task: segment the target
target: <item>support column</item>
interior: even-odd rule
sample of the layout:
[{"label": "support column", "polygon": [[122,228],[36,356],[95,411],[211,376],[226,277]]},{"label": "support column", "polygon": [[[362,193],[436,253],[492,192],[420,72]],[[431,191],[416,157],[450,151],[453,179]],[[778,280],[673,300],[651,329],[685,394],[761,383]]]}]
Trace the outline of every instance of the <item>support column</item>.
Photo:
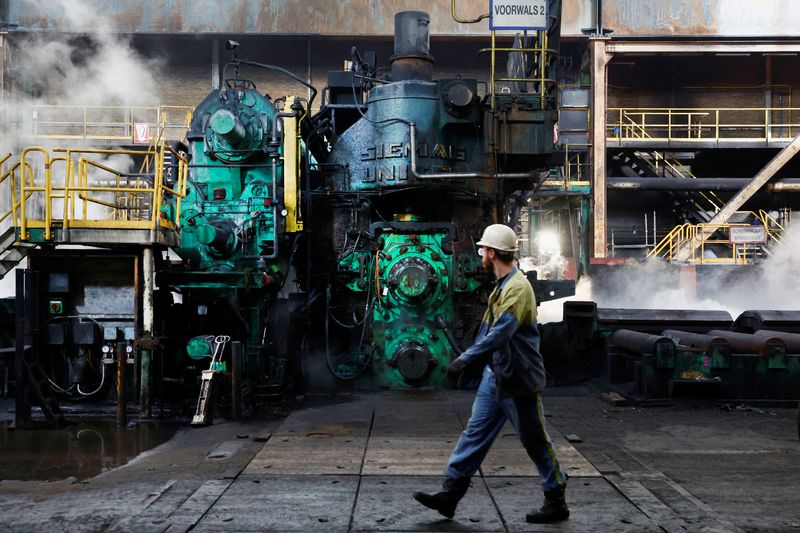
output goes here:
[{"label": "support column", "polygon": [[220,71],[219,48],[219,39],[215,38],[211,40],[211,86],[212,90],[220,89]]},{"label": "support column", "polygon": [[17,269],[16,275],[15,317],[16,325],[15,358],[15,428],[22,428],[31,418],[31,410],[28,377],[24,362],[26,349],[32,349],[33,340],[32,329],[32,315],[34,303],[34,284],[32,271],[28,269]]},{"label": "support column", "polygon": [[151,414],[151,390],[152,350],[153,346],[152,339],[154,324],[154,285],[153,281],[154,265],[153,247],[147,246],[143,250],[142,271],[143,291],[142,298],[143,316],[142,320],[143,330],[141,337],[143,346],[141,352],[140,400],[140,418],[149,418]]},{"label": "support column", "polygon": [[116,348],[116,368],[117,372],[116,391],[117,400],[116,411],[116,419],[118,427],[125,427],[127,423],[127,342],[118,342]]},{"label": "support column", "polygon": [[[772,108],[772,98],[773,100],[772,91],[772,64],[773,56],[764,56],[765,64],[765,102],[764,107],[768,109]],[[765,119],[766,119],[766,123],[767,131],[765,132],[765,136],[768,142],[772,140],[772,115],[771,111],[767,111]]]},{"label": "support column", "polygon": [[[312,44],[311,39],[308,39],[307,44],[307,80],[306,80],[309,85],[313,85],[312,74]],[[310,87],[307,90],[307,99],[310,101],[312,95]],[[310,116],[312,113],[312,109],[309,108],[307,111]]]},{"label": "support column", "polygon": [[[8,55],[7,46],[7,36],[3,33],[0,37],[0,105],[4,110],[6,106],[5,79],[5,73],[7,66],[7,59]],[[5,111],[3,111],[3,115],[0,118],[6,125],[8,123]]]},{"label": "support column", "polygon": [[592,138],[591,157],[593,205],[593,223],[592,227],[593,239],[592,257],[597,258],[604,258],[607,254],[606,224],[607,220],[606,195],[606,119],[607,97],[607,64],[613,56],[605,51],[609,38],[595,37],[589,40],[592,60],[591,77],[592,96],[591,123]]}]

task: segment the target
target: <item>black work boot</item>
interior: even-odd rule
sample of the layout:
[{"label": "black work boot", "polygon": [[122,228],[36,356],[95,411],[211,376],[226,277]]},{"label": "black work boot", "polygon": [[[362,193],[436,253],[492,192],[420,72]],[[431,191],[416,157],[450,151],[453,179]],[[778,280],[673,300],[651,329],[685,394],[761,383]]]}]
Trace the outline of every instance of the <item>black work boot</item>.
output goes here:
[{"label": "black work boot", "polygon": [[558,490],[545,492],[545,499],[543,504],[540,509],[526,514],[526,521],[529,523],[548,523],[566,520],[569,516],[569,510],[566,503],[563,489]]},{"label": "black work boot", "polygon": [[420,503],[429,508],[437,511],[445,517],[450,518],[454,516],[455,510],[461,498],[464,496],[470,485],[470,478],[466,477],[457,479],[447,477],[442,485],[443,490],[434,494],[430,494],[421,492],[415,492],[413,496]]}]

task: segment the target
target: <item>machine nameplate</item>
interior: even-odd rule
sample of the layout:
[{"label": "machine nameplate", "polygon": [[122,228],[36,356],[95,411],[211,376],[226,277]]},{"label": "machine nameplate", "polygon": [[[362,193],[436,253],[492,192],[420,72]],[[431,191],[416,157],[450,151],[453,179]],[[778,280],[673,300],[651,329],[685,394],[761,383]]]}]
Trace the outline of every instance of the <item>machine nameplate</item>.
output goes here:
[{"label": "machine nameplate", "polygon": [[495,30],[543,30],[547,28],[547,0],[490,0],[490,29]]},{"label": "machine nameplate", "polygon": [[[386,143],[366,148],[360,155],[361,161],[370,161],[379,159],[400,158],[405,158],[410,156],[410,145],[405,143]],[[418,157],[427,157],[457,161],[462,161],[466,160],[466,149],[438,143],[431,146],[427,143],[419,143],[416,149]]]}]

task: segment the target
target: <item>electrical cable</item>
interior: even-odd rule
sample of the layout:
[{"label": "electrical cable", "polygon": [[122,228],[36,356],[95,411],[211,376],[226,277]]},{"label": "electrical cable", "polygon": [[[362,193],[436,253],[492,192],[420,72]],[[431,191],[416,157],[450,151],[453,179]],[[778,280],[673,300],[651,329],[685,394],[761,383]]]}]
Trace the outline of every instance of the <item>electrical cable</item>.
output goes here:
[{"label": "electrical cable", "polygon": [[232,62],[226,64],[223,68],[223,78],[227,80],[227,75],[226,73],[229,66],[234,65],[237,69],[237,73],[239,65],[247,65],[274,71],[282,73],[290,77],[308,88],[312,92],[312,96],[308,101],[308,107],[310,109],[317,94],[317,89],[303,79],[288,70],[278,66],[261,63],[253,61],[236,59]]},{"label": "electrical cable", "polygon": [[380,250],[377,250],[375,256],[375,277],[376,297],[379,307],[382,307],[382,303],[381,296],[382,296],[380,282],[379,277],[380,273],[379,264],[379,260]]},{"label": "electrical cable", "polygon": [[101,379],[100,383],[97,388],[93,391],[89,393],[84,393],[81,389],[79,383],[76,388],[79,394],[85,397],[88,397],[93,395],[100,391],[103,386],[105,382],[105,369],[106,365],[101,363]]}]

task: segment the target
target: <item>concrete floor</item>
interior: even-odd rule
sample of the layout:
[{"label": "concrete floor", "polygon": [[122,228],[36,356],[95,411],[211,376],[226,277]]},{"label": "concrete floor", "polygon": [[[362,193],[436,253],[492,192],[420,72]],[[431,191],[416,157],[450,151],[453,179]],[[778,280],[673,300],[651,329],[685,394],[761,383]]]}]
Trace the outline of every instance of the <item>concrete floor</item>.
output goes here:
[{"label": "concrete floor", "polygon": [[[437,490],[443,465],[469,413],[473,393],[458,391],[398,391],[310,398],[285,418],[180,429],[171,439],[122,466],[88,479],[71,478],[52,482],[3,480],[0,484],[0,528],[4,531],[134,531],[138,533],[169,531],[636,531],[800,531],[800,507],[796,501],[800,480],[800,450],[793,408],[740,409],[703,402],[682,402],[660,407],[611,407],[591,388],[548,389],[545,402],[550,429],[570,481],[567,493],[572,515],[568,522],[547,526],[525,524],[524,513],[539,504],[541,493],[531,465],[510,427],[504,429],[452,521],[417,504],[411,497],[413,490]],[[582,442],[569,443],[564,435],[577,435]]]}]

